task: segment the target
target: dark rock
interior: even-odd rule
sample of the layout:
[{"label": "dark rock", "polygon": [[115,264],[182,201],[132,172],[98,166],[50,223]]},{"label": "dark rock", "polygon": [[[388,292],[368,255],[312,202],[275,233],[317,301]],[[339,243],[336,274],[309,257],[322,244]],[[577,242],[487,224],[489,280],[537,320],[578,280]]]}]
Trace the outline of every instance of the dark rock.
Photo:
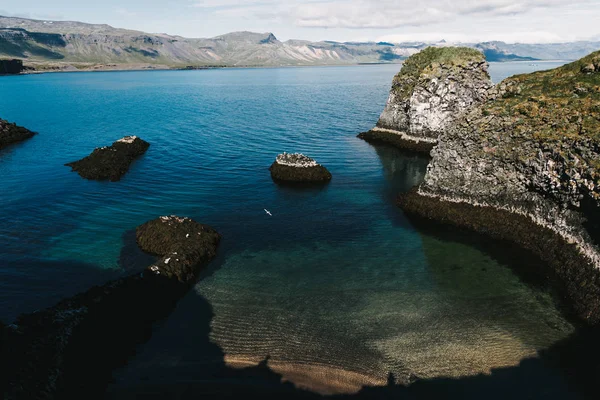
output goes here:
[{"label": "dark rock", "polygon": [[25,128],[16,125],[16,124],[0,119],[0,149],[1,149],[11,144],[17,143],[33,137],[35,133]]},{"label": "dark rock", "polygon": [[123,364],[135,352],[136,346],[148,340],[152,333],[153,324],[168,316],[178,301],[196,281],[202,267],[215,256],[220,237],[212,228],[197,223],[187,218],[163,217],[140,226],[137,233],[138,240],[146,250],[165,257],[141,273],[116,280],[65,300],[50,308],[18,317],[14,324],[3,329],[4,337],[0,350],[0,385],[5,399],[41,399],[102,398],[113,369]]},{"label": "dark rock", "polygon": [[586,258],[581,253],[575,243],[570,243],[551,229],[536,224],[528,217],[492,207],[477,206],[462,202],[445,201],[435,197],[420,194],[416,188],[409,192],[398,196],[398,205],[409,215],[413,215],[472,230],[498,239],[509,240],[534,253],[551,267],[559,279],[564,293],[577,316],[592,325],[600,324],[600,271]]},{"label": "dark rock", "polygon": [[398,148],[414,152],[423,153],[429,155],[436,143],[432,142],[405,138],[399,133],[394,133],[377,130],[371,130],[366,132],[360,133],[357,137],[371,143],[377,143],[388,144]]},{"label": "dark rock", "polygon": [[135,159],[145,153],[149,146],[149,143],[135,136],[127,136],[115,142],[110,146],[97,148],[88,156],[78,161],[69,163],[64,165],[69,166],[83,178],[93,180],[103,180],[118,181],[128,171],[131,164]]},{"label": "dark rock", "polygon": [[284,153],[277,156],[276,161],[271,165],[270,169],[272,178],[277,182],[293,182],[297,183],[306,182],[327,182],[331,180],[332,175],[324,166],[317,164],[315,160],[301,154],[292,154]]},{"label": "dark rock", "polygon": [[22,60],[13,59],[11,60],[0,60],[0,75],[20,74],[21,72],[25,70]]},{"label": "dark rock", "polygon": [[150,271],[156,274],[178,279],[181,283],[189,283],[195,281],[197,274],[196,268],[199,262],[203,262],[212,259],[216,254],[216,248],[221,236],[215,230],[208,226],[200,224],[188,218],[181,218],[174,216],[162,217],[143,224],[136,229],[136,240],[142,250],[153,255],[164,256],[161,260],[149,267]]}]

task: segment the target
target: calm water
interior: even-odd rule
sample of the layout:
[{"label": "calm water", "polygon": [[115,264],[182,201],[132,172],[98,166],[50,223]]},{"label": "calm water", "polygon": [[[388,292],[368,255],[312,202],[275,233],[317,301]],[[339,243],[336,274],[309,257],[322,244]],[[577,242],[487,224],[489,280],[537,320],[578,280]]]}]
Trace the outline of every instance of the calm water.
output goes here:
[{"label": "calm water", "polygon": [[[442,235],[413,225],[394,205],[395,194],[421,182],[427,161],[386,147],[374,147],[354,137],[373,126],[386,101],[391,79],[400,67],[396,65],[350,67],[51,74],[0,78],[0,116],[40,133],[34,139],[0,152],[0,319],[5,321],[122,274],[139,270],[149,261],[132,244],[131,231],[138,225],[161,214],[187,215],[217,228],[224,238],[217,258],[197,285],[127,367],[115,374],[117,385],[135,385],[143,379],[162,380],[167,384],[194,378],[194,371],[204,362],[202,334],[210,321],[210,344],[219,347],[230,365],[242,366],[256,363],[270,355],[270,365],[299,384],[330,391],[343,390],[366,383],[384,383],[389,371],[398,378],[470,375],[512,365],[567,336],[574,328],[562,317],[546,290],[525,284],[512,271],[532,262],[515,249],[502,248],[472,236],[464,237],[454,232]],[[119,183],[87,182],[62,165],[130,133],[150,141],[151,148]],[[325,187],[299,190],[273,184],[267,168],[281,151],[308,153],[329,168],[335,178]],[[516,73],[552,67],[559,63],[511,63],[491,65],[494,81]],[[337,388],[320,387],[323,381],[337,382]]]}]

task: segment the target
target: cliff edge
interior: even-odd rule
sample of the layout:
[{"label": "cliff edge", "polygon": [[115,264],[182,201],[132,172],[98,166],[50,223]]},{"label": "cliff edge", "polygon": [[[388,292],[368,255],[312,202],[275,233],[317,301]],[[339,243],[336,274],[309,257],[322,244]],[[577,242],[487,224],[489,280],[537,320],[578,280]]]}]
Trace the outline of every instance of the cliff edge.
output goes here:
[{"label": "cliff edge", "polygon": [[551,266],[565,285],[566,293],[579,316],[592,323],[600,323],[600,211],[600,51],[557,69],[510,77],[489,91],[489,99],[461,116],[440,135],[438,144],[431,153],[432,159],[423,182],[416,191],[399,196],[399,204],[408,212],[462,226],[514,241],[536,253]]},{"label": "cliff edge", "polygon": [[473,49],[461,47],[452,47],[438,48],[430,47],[406,59],[400,72],[395,76],[386,106],[373,130],[363,133],[358,136],[368,141],[383,141],[405,149],[429,153],[436,143],[438,138],[458,116],[473,105],[486,99],[487,91],[493,86],[487,70],[488,66],[483,53]]}]

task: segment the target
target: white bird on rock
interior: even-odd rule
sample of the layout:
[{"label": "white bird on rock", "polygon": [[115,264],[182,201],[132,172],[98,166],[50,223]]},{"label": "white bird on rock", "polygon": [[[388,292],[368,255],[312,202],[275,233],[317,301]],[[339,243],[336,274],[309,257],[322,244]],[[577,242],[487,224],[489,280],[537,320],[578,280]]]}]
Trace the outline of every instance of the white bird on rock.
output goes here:
[{"label": "white bird on rock", "polygon": [[267,215],[272,216],[272,214],[269,210],[265,209],[263,210],[265,211]]}]

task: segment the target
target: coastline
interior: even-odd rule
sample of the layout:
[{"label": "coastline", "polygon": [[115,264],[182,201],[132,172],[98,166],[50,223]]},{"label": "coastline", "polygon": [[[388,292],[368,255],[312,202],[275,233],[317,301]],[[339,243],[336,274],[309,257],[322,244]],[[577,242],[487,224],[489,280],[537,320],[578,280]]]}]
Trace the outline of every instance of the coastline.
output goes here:
[{"label": "coastline", "polygon": [[438,196],[420,193],[416,187],[410,191],[399,195],[396,203],[407,214],[467,229],[498,239],[507,240],[532,252],[546,262],[551,270],[559,279],[565,302],[579,319],[592,326],[600,324],[600,270],[594,267],[593,262],[581,252],[576,243],[563,237],[549,227],[538,224],[528,216],[495,207],[475,205],[468,202],[451,201],[445,200]]},{"label": "coastline", "polygon": [[[78,69],[79,68],[70,69],[67,67],[78,63],[64,63],[65,68],[36,70],[23,72],[19,74],[0,74],[0,77],[9,76],[33,75],[51,73],[67,73],[90,72],[131,72],[154,71],[186,71],[203,70],[226,69],[267,69],[290,68],[340,67],[342,67],[396,65],[403,65],[404,59],[399,62],[358,63],[299,65],[238,65],[206,66],[193,66],[191,69],[186,66],[179,66],[155,64],[114,64],[116,67],[109,66],[105,67],[93,67]],[[490,62],[495,64],[516,63],[538,63],[569,62],[574,60],[538,60],[534,62],[528,61],[498,61]],[[105,64],[93,64],[98,66]],[[25,66],[32,66],[29,63]]]}]

